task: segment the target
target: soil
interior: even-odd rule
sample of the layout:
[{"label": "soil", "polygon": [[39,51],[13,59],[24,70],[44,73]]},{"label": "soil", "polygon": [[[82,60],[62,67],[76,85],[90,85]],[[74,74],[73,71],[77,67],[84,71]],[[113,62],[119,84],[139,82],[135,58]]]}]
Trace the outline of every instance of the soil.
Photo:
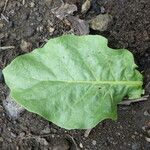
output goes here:
[{"label": "soil", "polygon": [[[147,101],[135,103],[128,106],[118,106],[118,121],[106,120],[99,124],[91,131],[89,136],[85,138],[84,134],[85,130],[72,130],[68,131],[59,127],[35,114],[26,111],[16,120],[10,119],[3,107],[2,101],[7,97],[8,89],[4,82],[0,82],[0,149],[3,150],[48,150],[59,150],[76,149],[77,145],[80,149],[89,150],[150,150],[150,143],[146,140],[147,134],[145,129],[150,128],[150,115],[145,114],[150,110],[150,97]],[[23,6],[23,0],[8,0],[5,11],[3,11],[5,2],[5,0],[0,0],[0,12],[7,18],[3,19],[0,19],[0,47],[5,46],[15,46],[15,48],[4,50],[0,50],[0,68],[2,69],[16,57],[44,44],[46,40],[69,32],[70,26],[65,24],[63,21],[58,19],[51,13],[51,9],[62,5],[60,0],[24,0],[25,4]],[[93,0],[91,9],[84,15],[80,13],[82,0],[67,0],[63,2],[66,2],[77,5],[79,11],[73,15],[78,15],[81,19],[88,20],[100,13],[110,13],[113,17],[113,21],[105,32],[99,32],[91,30],[89,34],[99,34],[103,35],[109,39],[109,45],[114,48],[126,48],[130,50],[135,57],[135,60],[144,77],[144,87],[146,90],[146,94],[150,94],[150,24],[150,0],[94,0]],[[22,40],[32,43],[30,49],[27,51],[22,50],[20,46]],[[53,27],[54,32],[50,32]]]}]

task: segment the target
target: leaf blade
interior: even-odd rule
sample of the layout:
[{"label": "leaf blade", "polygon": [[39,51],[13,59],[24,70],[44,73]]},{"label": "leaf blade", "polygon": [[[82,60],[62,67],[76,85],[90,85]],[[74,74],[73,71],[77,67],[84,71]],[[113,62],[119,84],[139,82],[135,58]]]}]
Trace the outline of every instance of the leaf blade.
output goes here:
[{"label": "leaf blade", "polygon": [[12,97],[20,104],[30,111],[38,114],[58,125],[64,128],[70,129],[79,128],[91,128],[98,124],[101,121],[107,118],[116,119],[117,115],[117,104],[122,100],[124,96],[129,96],[132,98],[138,98],[143,93],[142,84],[142,76],[136,69],[133,56],[128,50],[114,50],[107,47],[107,39],[101,36],[81,36],[68,35],[52,39],[42,48],[37,49],[28,54],[20,56],[17,58],[8,66],[3,70],[4,76],[7,84],[10,88]]}]

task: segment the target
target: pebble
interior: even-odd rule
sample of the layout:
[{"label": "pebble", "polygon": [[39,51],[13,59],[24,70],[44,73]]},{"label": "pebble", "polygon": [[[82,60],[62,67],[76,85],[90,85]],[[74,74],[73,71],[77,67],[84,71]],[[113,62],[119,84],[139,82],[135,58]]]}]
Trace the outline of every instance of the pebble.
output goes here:
[{"label": "pebble", "polygon": [[29,52],[32,48],[32,44],[31,43],[24,40],[21,40],[21,42],[20,47],[23,52]]},{"label": "pebble", "polygon": [[43,134],[47,134],[50,133],[50,129],[48,126],[40,132]]},{"label": "pebble", "polygon": [[53,146],[52,150],[67,150],[71,149],[71,148],[68,141],[64,140],[64,142],[63,140],[61,144],[61,142],[54,146]]},{"label": "pebble", "polygon": [[92,30],[97,30],[103,32],[101,31],[106,31],[110,22],[112,21],[112,16],[107,14],[101,14],[97,16],[90,21],[90,28],[94,29]]},{"label": "pebble", "polygon": [[106,11],[104,7],[105,6],[101,6],[101,12],[103,15]]},{"label": "pebble", "polygon": [[90,9],[91,5],[91,0],[87,0],[82,4],[81,11],[83,14],[85,13]]},{"label": "pebble", "polygon": [[16,138],[18,136],[14,133],[12,132],[10,133],[13,138]]},{"label": "pebble", "polygon": [[55,29],[52,27],[48,27],[48,31],[51,33],[53,33]]},{"label": "pebble", "polygon": [[96,141],[94,139],[92,142],[93,145],[96,145]]},{"label": "pebble", "polygon": [[2,137],[0,137],[0,142],[3,142],[4,141]]},{"label": "pebble", "polygon": [[10,94],[9,97],[8,95],[4,101],[3,99],[3,105],[6,111],[10,118],[14,119],[18,119],[20,116],[20,115],[25,109],[17,104],[11,97]]},{"label": "pebble", "polygon": [[150,110],[145,110],[144,112],[144,116],[146,116],[150,117]]},{"label": "pebble", "polygon": [[19,135],[19,138],[23,138],[25,136],[25,132],[21,132]]},{"label": "pebble", "polygon": [[145,137],[145,140],[148,142],[150,142],[150,137]]},{"label": "pebble", "polygon": [[42,32],[44,28],[44,26],[42,25],[40,26],[38,26],[36,30],[38,31],[36,32]]},{"label": "pebble", "polygon": [[4,25],[1,21],[0,23],[0,28],[1,30],[4,26]]},{"label": "pebble", "polygon": [[81,143],[79,144],[80,148],[83,148],[83,144]]},{"label": "pebble", "polygon": [[33,2],[32,3],[31,1],[30,6],[32,9],[35,5],[35,3]]},{"label": "pebble", "polygon": [[38,137],[37,136],[36,141],[42,145],[43,145],[47,146],[48,144],[47,140],[44,138]]}]

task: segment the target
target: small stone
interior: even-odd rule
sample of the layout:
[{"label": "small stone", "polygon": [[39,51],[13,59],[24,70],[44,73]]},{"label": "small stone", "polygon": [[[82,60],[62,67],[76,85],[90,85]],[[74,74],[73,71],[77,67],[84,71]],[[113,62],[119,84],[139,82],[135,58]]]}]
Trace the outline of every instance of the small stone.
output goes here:
[{"label": "small stone", "polygon": [[107,14],[101,14],[95,17],[95,18],[90,21],[90,28],[94,29],[92,30],[97,30],[103,32],[101,31],[106,31],[110,22],[112,21],[112,16]]},{"label": "small stone", "polygon": [[101,6],[101,13],[104,14],[106,10],[105,10],[104,6]]},{"label": "small stone", "polygon": [[5,100],[3,100],[3,105],[6,111],[10,118],[14,119],[18,119],[20,116],[20,115],[25,109],[17,104],[11,97],[9,94]]},{"label": "small stone", "polygon": [[32,44],[31,43],[24,40],[22,40],[20,46],[21,50],[24,52],[29,52],[32,48]]},{"label": "small stone", "polygon": [[13,138],[16,138],[18,136],[14,133],[12,132],[10,133]]},{"label": "small stone", "polygon": [[32,9],[35,5],[35,3],[33,2],[32,3],[31,1],[30,6]]},{"label": "small stone", "polygon": [[0,28],[1,30],[4,26],[4,25],[1,21],[0,23]]},{"label": "small stone", "polygon": [[85,13],[90,9],[91,5],[91,0],[86,0],[82,5],[81,12],[84,14]]},{"label": "small stone", "polygon": [[43,17],[39,16],[38,18],[37,16],[37,21],[41,22],[43,19]]},{"label": "small stone", "polygon": [[146,141],[149,142],[150,142],[150,137],[145,137]]},{"label": "small stone", "polygon": [[50,133],[50,129],[48,126],[40,132],[43,134],[47,134]]},{"label": "small stone", "polygon": [[60,139],[58,143],[57,141],[57,144],[53,146],[52,150],[69,150],[70,149],[70,145],[68,141],[66,140],[62,140]]},{"label": "small stone", "polygon": [[83,148],[83,144],[81,143],[79,144],[80,148]]},{"label": "small stone", "polygon": [[19,135],[20,139],[21,138],[25,136],[25,132],[21,132]]},{"label": "small stone", "polygon": [[93,145],[96,145],[96,141],[94,139],[92,142]]},{"label": "small stone", "polygon": [[0,39],[4,38],[6,36],[2,33],[0,33]]},{"label": "small stone", "polygon": [[131,137],[132,139],[136,139],[134,138],[137,136],[133,135]]},{"label": "small stone", "polygon": [[48,27],[48,31],[51,33],[53,33],[55,29],[52,27]]},{"label": "small stone", "polygon": [[4,141],[2,137],[0,137],[0,142],[3,142]]},{"label": "small stone", "polygon": [[150,117],[150,110],[145,110],[144,112],[144,116],[146,116]]},{"label": "small stone", "polygon": [[44,138],[39,137],[35,139],[37,140],[36,141],[42,145],[43,145],[47,146],[48,144],[47,140]]},{"label": "small stone", "polygon": [[44,28],[44,26],[38,26],[37,28],[37,32],[42,32]]}]

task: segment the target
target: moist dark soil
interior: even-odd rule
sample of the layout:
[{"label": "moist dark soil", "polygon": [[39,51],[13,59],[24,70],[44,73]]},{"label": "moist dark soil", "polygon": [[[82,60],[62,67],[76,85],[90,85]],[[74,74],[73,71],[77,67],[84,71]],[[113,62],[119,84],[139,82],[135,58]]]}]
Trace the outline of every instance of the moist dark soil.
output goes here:
[{"label": "moist dark soil", "polygon": [[[16,120],[10,119],[3,107],[2,101],[4,101],[8,93],[8,89],[4,82],[0,82],[0,150],[47,150],[59,150],[76,149],[77,145],[80,149],[89,150],[150,150],[150,138],[148,141],[146,130],[144,129],[150,128],[150,115],[144,112],[150,111],[150,98],[146,101],[134,103],[128,106],[118,106],[118,121],[106,120],[99,124],[93,129],[91,131],[88,137],[84,137],[85,130],[70,130],[70,131],[60,128],[37,115],[26,111]],[[66,33],[70,30],[70,26],[65,24],[64,21],[57,18],[52,13],[50,9],[61,6],[61,0],[9,0],[4,11],[5,0],[0,0],[0,12],[4,15],[0,20],[0,47],[7,46],[14,46],[15,48],[4,50],[0,49],[0,68],[2,69],[10,63],[17,56],[28,52],[35,48],[42,46],[45,42],[48,39],[59,36]],[[103,35],[109,39],[109,45],[113,48],[126,48],[130,50],[135,57],[135,60],[144,77],[144,86],[147,96],[150,92],[150,0],[93,0],[91,8],[84,16],[80,11],[83,0],[67,0],[63,2],[66,2],[77,5],[78,11],[74,15],[78,15],[81,19],[88,20],[100,13],[108,13],[113,16],[113,20],[106,32],[99,32],[91,30],[89,34],[98,34]],[[24,51],[20,47],[22,40],[29,41],[32,45],[28,51]],[[54,32],[50,32],[51,28],[53,28]]]}]

